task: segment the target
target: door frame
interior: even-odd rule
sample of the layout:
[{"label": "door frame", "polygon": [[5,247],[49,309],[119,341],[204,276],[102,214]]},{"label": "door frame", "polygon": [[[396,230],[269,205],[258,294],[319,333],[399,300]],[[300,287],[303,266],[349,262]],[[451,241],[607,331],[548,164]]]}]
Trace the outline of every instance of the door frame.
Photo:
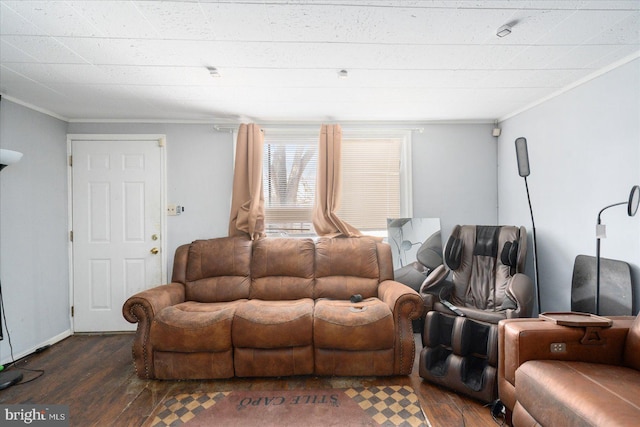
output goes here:
[{"label": "door frame", "polygon": [[110,141],[132,140],[135,141],[157,141],[160,151],[160,168],[161,172],[160,195],[161,200],[160,205],[160,226],[162,239],[160,248],[161,262],[161,281],[158,285],[167,283],[167,257],[166,253],[167,245],[167,221],[166,208],[167,204],[166,149],[166,135],[162,134],[67,134],[67,184],[68,206],[68,227],[67,234],[68,238],[69,280],[69,314],[71,333],[75,333],[75,324],[71,309],[74,304],[74,289],[75,285],[74,272],[73,244],[70,237],[73,225],[73,174],[71,162],[72,148],[73,141],[104,141],[106,145]]}]

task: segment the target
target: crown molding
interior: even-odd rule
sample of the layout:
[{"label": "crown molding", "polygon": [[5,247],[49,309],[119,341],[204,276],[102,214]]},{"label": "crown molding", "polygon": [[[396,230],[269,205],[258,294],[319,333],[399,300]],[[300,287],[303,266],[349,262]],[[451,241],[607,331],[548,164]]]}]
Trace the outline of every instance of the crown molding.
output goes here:
[{"label": "crown molding", "polygon": [[501,122],[516,116],[540,105],[550,100],[570,91],[607,73],[640,58],[640,49],[638,51],[619,60],[582,78],[571,84],[562,88],[561,89],[526,106],[502,117],[497,121]]},{"label": "crown molding", "polygon": [[21,100],[5,94],[6,93],[0,93],[1,97],[11,102],[22,106],[35,111],[66,122],[71,121],[65,117],[45,109],[23,101]]}]

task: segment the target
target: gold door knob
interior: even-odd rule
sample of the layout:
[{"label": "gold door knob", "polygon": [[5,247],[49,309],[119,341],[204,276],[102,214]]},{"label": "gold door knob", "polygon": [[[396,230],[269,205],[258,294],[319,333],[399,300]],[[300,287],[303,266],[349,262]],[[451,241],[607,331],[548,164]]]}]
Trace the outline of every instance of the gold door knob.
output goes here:
[{"label": "gold door knob", "polygon": [[155,247],[153,248],[149,251],[153,254],[157,254],[159,253],[159,249]]}]

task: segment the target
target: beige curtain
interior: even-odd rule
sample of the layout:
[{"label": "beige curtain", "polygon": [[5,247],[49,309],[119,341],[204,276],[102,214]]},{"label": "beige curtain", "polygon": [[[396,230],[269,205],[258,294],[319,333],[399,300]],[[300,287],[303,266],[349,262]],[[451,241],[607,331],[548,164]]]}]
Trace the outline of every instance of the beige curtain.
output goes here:
[{"label": "beige curtain", "polygon": [[263,133],[257,124],[241,124],[239,128],[236,149],[232,199],[229,228],[229,236],[237,236],[248,235],[253,241],[265,235],[264,230],[265,226],[264,199],[262,181],[263,144]]},{"label": "beige curtain", "polygon": [[320,133],[315,204],[313,210],[313,225],[316,232],[319,236],[335,237],[339,236],[356,237],[362,235],[357,229],[337,217],[336,212],[339,208],[341,195],[341,151],[342,133],[340,125],[322,125]]}]

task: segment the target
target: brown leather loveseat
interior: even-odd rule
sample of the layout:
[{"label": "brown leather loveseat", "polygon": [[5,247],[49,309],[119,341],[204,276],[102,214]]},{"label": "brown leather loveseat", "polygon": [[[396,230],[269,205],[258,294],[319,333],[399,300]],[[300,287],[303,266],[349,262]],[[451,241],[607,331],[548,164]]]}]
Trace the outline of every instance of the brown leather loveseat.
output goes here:
[{"label": "brown leather loveseat", "polygon": [[638,426],[640,421],[640,317],[611,317],[610,326],[585,326],[579,317],[571,313],[564,314],[556,313],[560,319],[565,318],[569,321],[560,324],[544,319],[511,319],[501,321],[499,325],[499,398],[512,414],[512,425],[516,427],[549,426]]},{"label": "brown leather loveseat", "polygon": [[[422,315],[422,299],[416,291],[393,280],[393,270],[390,247],[368,238],[322,238],[315,242],[310,239],[266,238],[253,241],[238,236],[198,241],[179,247],[175,255],[172,283],[143,291],[129,298],[123,306],[123,315],[130,323],[138,322],[133,348],[134,363],[139,377],[147,379],[213,379],[218,378],[304,375],[385,375],[410,374],[416,354],[411,322]],[[361,295],[362,301],[350,301],[353,295]]]}]

